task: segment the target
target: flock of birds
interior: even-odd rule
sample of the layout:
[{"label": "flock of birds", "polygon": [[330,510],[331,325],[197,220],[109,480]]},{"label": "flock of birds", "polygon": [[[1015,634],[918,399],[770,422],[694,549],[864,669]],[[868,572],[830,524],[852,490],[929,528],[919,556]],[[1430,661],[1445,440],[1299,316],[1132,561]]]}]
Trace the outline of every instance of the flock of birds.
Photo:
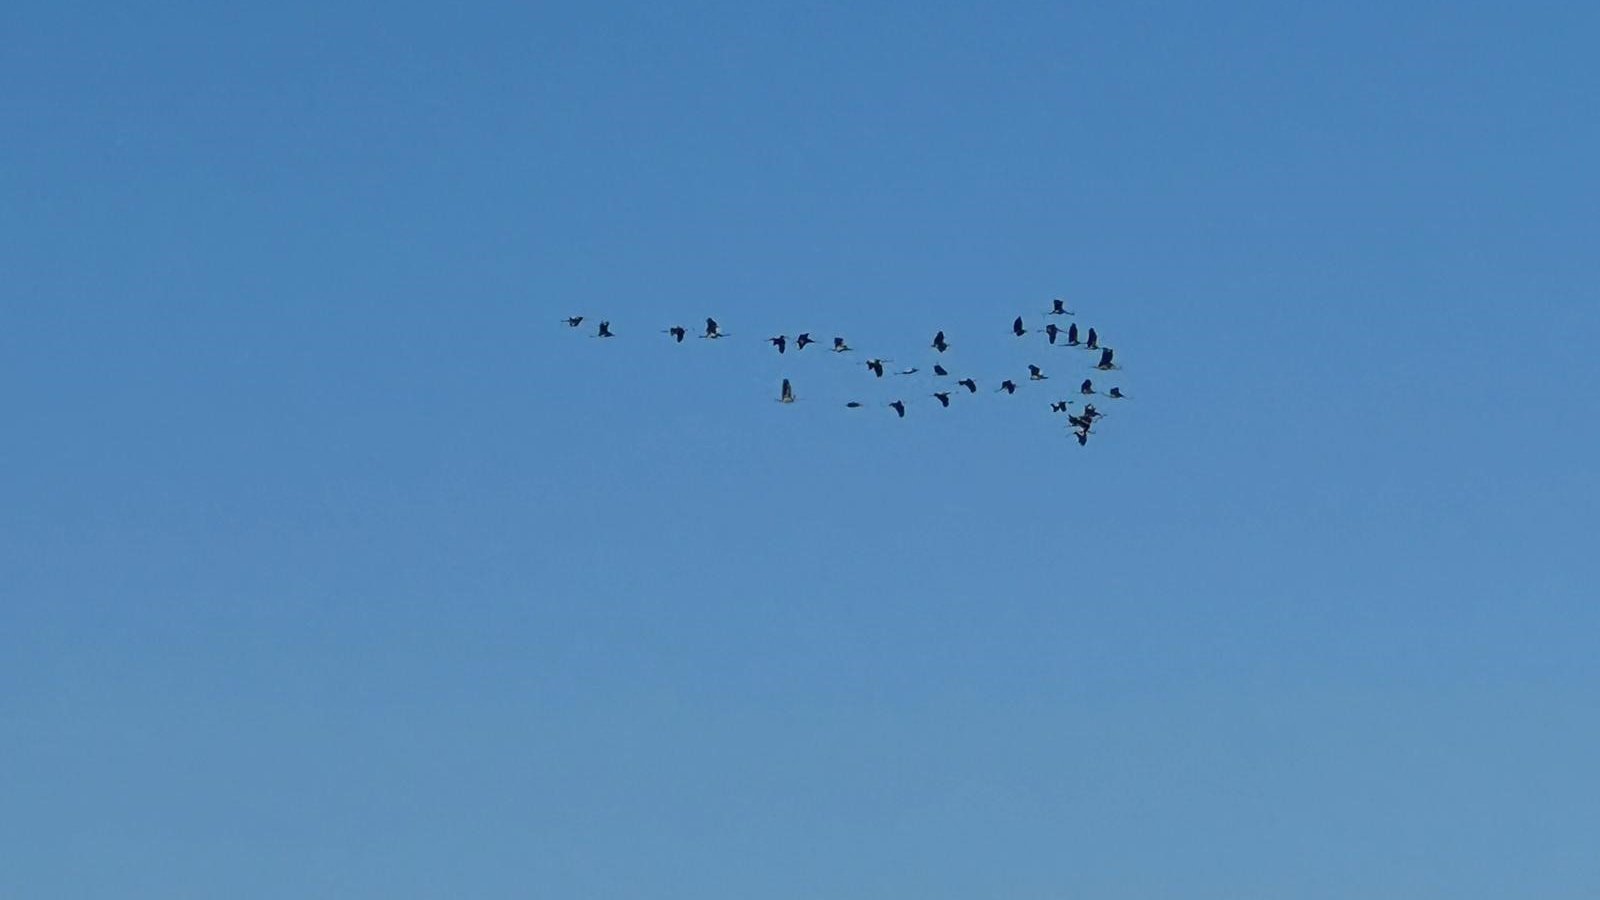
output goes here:
[{"label": "flock of birds", "polygon": [[[1012,321],[1011,332],[1018,340],[1031,333],[1043,333],[1049,346],[1081,349],[1100,354],[1093,368],[1102,372],[1120,371],[1121,367],[1115,363],[1115,349],[1101,345],[1098,331],[1092,326],[1081,332],[1076,322],[1061,328],[1053,319],[1037,331],[1027,328],[1022,315]],[[1086,445],[1096,426],[1106,415],[1086,398],[1102,396],[1115,400],[1128,399],[1119,386],[1113,386],[1103,392],[1096,388],[1092,377],[1085,377],[1079,386],[1078,395],[1084,399],[1082,409],[1074,410],[1079,400],[1065,399],[1050,401],[1050,412],[1065,415],[1067,424],[1080,447]],[[970,376],[956,379],[944,365],[936,361],[930,370],[936,378],[951,378],[951,388],[934,391],[931,395],[945,409],[961,388],[974,395],[979,392],[978,382]],[[782,334],[766,339],[780,354],[785,354],[791,346],[798,352],[821,342],[805,331],[792,339]],[[700,339],[715,340],[731,337],[714,318],[707,317]],[[884,378],[889,359],[869,358],[863,363],[874,378]],[[788,404],[797,400],[790,380],[783,377],[777,402]],[[1046,317],[1075,317],[1058,297],[1045,313]],[[673,342],[682,343],[690,333],[684,326],[675,325],[662,330]],[[941,329],[933,337],[930,347],[941,356],[951,347]],[[1038,364],[1027,364],[1029,382],[1042,382],[1050,379]],[[837,354],[854,352],[844,337],[834,336],[830,350]],[[594,338],[616,338],[609,321],[599,321]],[[1004,379],[994,393],[1015,394],[1020,386],[1014,379]],[[902,418],[906,416],[906,402],[900,398],[884,404]],[[586,316],[578,315],[561,320],[570,328],[580,328],[586,320]],[[893,372],[898,375],[912,376],[922,371],[920,367],[909,367]],[[860,410],[865,404],[856,399],[844,403],[847,408]]]}]

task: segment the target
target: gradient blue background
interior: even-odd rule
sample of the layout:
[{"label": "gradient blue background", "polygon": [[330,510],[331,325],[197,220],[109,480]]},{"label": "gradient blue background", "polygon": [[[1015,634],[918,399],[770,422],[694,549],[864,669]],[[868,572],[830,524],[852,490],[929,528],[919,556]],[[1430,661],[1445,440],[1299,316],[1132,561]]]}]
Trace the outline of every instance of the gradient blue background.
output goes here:
[{"label": "gradient blue background", "polygon": [[[24,898],[818,897],[1589,898],[1600,894],[1600,566],[1595,424],[1600,130],[1594,4],[783,4],[429,6],[286,3],[246,12],[198,4],[21,3],[0,16],[0,896]],[[819,348],[779,358],[760,338],[806,330],[922,366],[933,329],[949,331],[952,361],[990,383],[1046,351],[1005,331],[1064,295],[1117,346],[1131,400],[1080,450],[1049,416],[1039,386],[935,410],[921,381],[878,382]],[[711,314],[738,339],[670,346],[657,329]],[[600,342],[556,323],[572,313],[611,318],[619,338]],[[905,386],[910,416],[838,405],[859,390],[877,405]],[[1052,350],[1052,388],[1075,383],[1088,355]],[[770,403],[787,375],[806,402]]]}]

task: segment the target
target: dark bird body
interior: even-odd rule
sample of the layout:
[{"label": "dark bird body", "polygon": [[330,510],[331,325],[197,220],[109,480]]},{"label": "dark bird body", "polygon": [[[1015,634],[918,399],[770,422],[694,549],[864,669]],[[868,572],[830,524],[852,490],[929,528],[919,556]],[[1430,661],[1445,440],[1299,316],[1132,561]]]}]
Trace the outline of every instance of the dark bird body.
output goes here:
[{"label": "dark bird body", "polygon": [[1096,368],[1103,370],[1111,370],[1117,368],[1113,362],[1114,350],[1111,348],[1103,348],[1101,351],[1101,356]]},{"label": "dark bird body", "polygon": [[896,411],[899,418],[904,418],[905,414],[905,407],[903,401],[897,400],[887,404]]},{"label": "dark bird body", "polygon": [[936,364],[933,367],[933,372],[936,376],[943,377],[948,376],[948,372],[942,365]]},{"label": "dark bird body", "polygon": [[672,336],[675,341],[680,343],[685,339],[686,333],[686,328],[679,326],[674,326],[664,331]]},{"label": "dark bird body", "polygon": [[970,393],[974,393],[978,390],[975,381],[970,378],[958,380],[957,384],[968,389]]},{"label": "dark bird body", "polygon": [[1048,323],[1045,329],[1048,343],[1052,345],[1056,343],[1058,334],[1060,333],[1059,327],[1053,323]]},{"label": "dark bird body", "polygon": [[1080,386],[1080,393],[1086,395],[1091,395],[1095,393],[1091,379],[1085,379]]},{"label": "dark bird body", "polygon": [[832,349],[833,352],[846,352],[852,350],[846,343],[844,338],[840,337],[834,337]]},{"label": "dark bird body", "polygon": [[1059,298],[1052,299],[1052,307],[1047,314],[1054,315],[1066,315],[1070,316],[1074,314],[1065,309],[1063,300]]},{"label": "dark bird body", "polygon": [[950,392],[936,392],[931,395],[938,399],[943,407],[948,408],[950,403]]},{"label": "dark bird body", "polygon": [[1027,333],[1027,329],[1024,328],[1022,316],[1017,316],[1014,321],[1012,327],[1013,334],[1018,337],[1020,337]]},{"label": "dark bird body", "polygon": [[1069,326],[1067,333],[1067,346],[1078,346],[1080,342],[1078,326],[1074,323]]},{"label": "dark bird body", "polygon": [[789,379],[785,378],[782,381],[779,402],[787,404],[793,403],[795,399]]},{"label": "dark bird body", "polygon": [[614,335],[610,330],[610,326],[609,321],[602,321],[599,325],[596,337],[605,338],[615,337]]},{"label": "dark bird body", "polygon": [[811,338],[809,333],[801,333],[796,340],[796,350],[803,350],[807,345],[817,342]]},{"label": "dark bird body", "polygon": [[1048,376],[1044,375],[1040,367],[1036,365],[1030,364],[1028,367],[1030,374],[1029,378],[1034,381],[1043,380],[1047,380]]},{"label": "dark bird body", "polygon": [[936,333],[931,345],[937,352],[942,353],[948,349],[948,344],[945,339],[945,333],[941,330]]},{"label": "dark bird body", "polygon": [[1092,350],[1100,349],[1098,341],[1098,336],[1094,327],[1089,327],[1087,334],[1087,338],[1085,344],[1085,349]]},{"label": "dark bird body", "polygon": [[887,360],[875,359],[871,359],[864,364],[873,372],[875,376],[881,378],[884,374],[883,364]]},{"label": "dark bird body", "polygon": [[1004,391],[1009,394],[1014,394],[1018,386],[1011,380],[1004,380],[996,392]]},{"label": "dark bird body", "polygon": [[570,317],[563,320],[569,327],[579,327],[584,319],[584,316],[573,316],[575,317]]},{"label": "dark bird body", "polygon": [[787,339],[783,334],[769,339],[769,343],[776,347],[780,354],[786,353]]},{"label": "dark bird body", "polygon": [[1120,387],[1112,387],[1108,392],[1108,396],[1114,399],[1124,399],[1125,395],[1121,391]]}]

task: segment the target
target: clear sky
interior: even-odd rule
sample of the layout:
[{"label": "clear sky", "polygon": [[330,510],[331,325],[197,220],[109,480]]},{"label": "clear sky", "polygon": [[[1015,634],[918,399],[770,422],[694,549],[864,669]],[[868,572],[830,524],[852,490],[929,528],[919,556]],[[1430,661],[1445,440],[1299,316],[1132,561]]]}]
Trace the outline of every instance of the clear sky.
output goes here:
[{"label": "clear sky", "polygon": [[[1589,3],[626,4],[117,4],[20,2],[0,19],[0,896],[23,898],[1449,898],[1600,895],[1600,580],[1597,464],[1600,12]],[[1014,342],[1005,329],[1061,295],[1116,348],[1129,400],[1079,449],[1044,406],[1083,374],[1089,355]],[[779,357],[760,339],[807,330],[920,367],[937,328],[954,344],[947,359],[989,383],[1038,360],[1055,380],[936,409],[917,379],[879,382],[820,347]],[[671,345],[657,330],[710,315],[736,338]],[[613,321],[611,342],[557,324],[573,313]],[[881,405],[899,390],[911,404],[903,422]],[[771,403],[788,375],[803,402]]]}]

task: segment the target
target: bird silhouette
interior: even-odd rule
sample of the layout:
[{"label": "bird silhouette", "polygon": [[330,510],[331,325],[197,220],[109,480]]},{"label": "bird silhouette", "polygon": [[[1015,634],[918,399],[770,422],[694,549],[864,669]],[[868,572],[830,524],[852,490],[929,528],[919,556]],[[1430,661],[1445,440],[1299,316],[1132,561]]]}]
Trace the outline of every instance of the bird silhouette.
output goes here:
[{"label": "bird silhouette", "polygon": [[584,319],[584,316],[574,316],[562,320],[570,327],[576,327],[580,326]]},{"label": "bird silhouette", "polygon": [[950,392],[936,392],[931,395],[938,399],[943,407],[948,408],[950,403]]},{"label": "bird silhouette", "polygon": [[1075,323],[1071,323],[1067,331],[1067,346],[1077,346],[1080,344],[1078,327]]},{"label": "bird silhouette", "polygon": [[708,339],[717,339],[725,336],[715,319],[708,317],[705,321],[705,333],[700,337]]},{"label": "bird silhouette", "polygon": [[1083,411],[1083,416],[1091,422],[1098,418],[1102,418],[1104,414],[1098,411],[1092,403],[1086,405]]},{"label": "bird silhouette", "polygon": [[1024,328],[1022,316],[1017,316],[1012,325],[1012,331],[1015,336],[1020,337],[1027,333],[1027,329]]},{"label": "bird silhouette", "polygon": [[1028,367],[1030,373],[1029,378],[1034,381],[1043,380],[1047,380],[1048,376],[1044,375],[1038,365],[1029,364]]},{"label": "bird silhouette", "polygon": [[780,335],[769,339],[769,343],[776,347],[779,353],[782,354],[786,351],[787,341],[786,336]]},{"label": "bird silhouette", "polygon": [[1058,402],[1051,402],[1050,405],[1051,411],[1057,413],[1070,411],[1066,408],[1073,402],[1071,401],[1063,400]]},{"label": "bird silhouette", "polygon": [[850,401],[845,404],[847,408],[856,409],[861,408],[863,404],[858,401]]},{"label": "bird silhouette", "polygon": [[686,329],[681,326],[674,326],[663,331],[672,336],[676,342],[680,343],[685,339],[686,333]]},{"label": "bird silhouette", "polygon": [[948,371],[941,365],[935,364],[932,371],[936,376],[943,377],[948,376]]},{"label": "bird silhouette", "polygon": [[817,342],[811,338],[809,333],[801,333],[796,340],[796,350],[803,350],[805,346]]},{"label": "bird silhouette", "polygon": [[1068,420],[1069,425],[1076,428],[1085,429],[1092,427],[1093,418],[1081,415],[1069,415]]},{"label": "bird silhouette", "polygon": [[911,367],[899,371],[895,374],[902,375],[909,375],[917,373],[920,369],[916,367]]},{"label": "bird silhouette", "polygon": [[970,378],[958,380],[957,384],[968,389],[970,393],[976,393],[977,389],[975,381]]},{"label": "bird silhouette", "polygon": [[1049,323],[1045,328],[1048,343],[1052,345],[1056,343],[1057,337],[1060,332],[1059,327],[1053,323]]},{"label": "bird silhouette", "polygon": [[1018,386],[1011,380],[1004,380],[996,392],[1004,391],[1010,394],[1014,394]]},{"label": "bird silhouette", "polygon": [[937,352],[942,353],[948,349],[948,344],[945,339],[945,333],[941,330],[936,333],[931,345]]},{"label": "bird silhouette", "polygon": [[595,337],[606,338],[614,337],[614,335],[610,330],[610,325],[609,321],[602,321],[599,325]]},{"label": "bird silhouette", "polygon": [[1091,432],[1086,428],[1073,432],[1079,446],[1086,446],[1088,438],[1088,436]]},{"label": "bird silhouette", "polygon": [[1112,370],[1118,368],[1113,362],[1114,348],[1102,348],[1100,359],[1095,368],[1102,370]]},{"label": "bird silhouette", "polygon": [[1114,399],[1125,399],[1126,395],[1122,393],[1120,387],[1113,386],[1115,387],[1110,388],[1107,394],[1110,397]]},{"label": "bird silhouette", "polygon": [[1066,315],[1071,316],[1075,314],[1065,309],[1064,302],[1061,298],[1056,298],[1052,300],[1052,308],[1047,313],[1051,315]]},{"label": "bird silhouette", "polygon": [[884,372],[883,363],[890,360],[874,359],[866,361],[865,365],[873,372],[876,377],[883,378]]},{"label": "bird silhouette", "polygon": [[1095,350],[1100,349],[1098,341],[1098,336],[1094,327],[1090,327],[1087,333],[1087,337],[1085,345],[1085,349],[1090,350]]},{"label": "bird silhouette", "polygon": [[905,405],[900,399],[887,404],[896,411],[898,417],[903,418],[905,417]]},{"label": "bird silhouette", "polygon": [[793,403],[795,399],[789,378],[784,378],[782,382],[779,402],[787,404]]},{"label": "bird silhouette", "polygon": [[1080,393],[1086,395],[1091,395],[1096,393],[1093,387],[1091,379],[1085,379],[1080,386]]},{"label": "bird silhouette", "polygon": [[852,350],[846,343],[845,339],[841,337],[834,337],[832,349],[833,352],[846,352]]}]

